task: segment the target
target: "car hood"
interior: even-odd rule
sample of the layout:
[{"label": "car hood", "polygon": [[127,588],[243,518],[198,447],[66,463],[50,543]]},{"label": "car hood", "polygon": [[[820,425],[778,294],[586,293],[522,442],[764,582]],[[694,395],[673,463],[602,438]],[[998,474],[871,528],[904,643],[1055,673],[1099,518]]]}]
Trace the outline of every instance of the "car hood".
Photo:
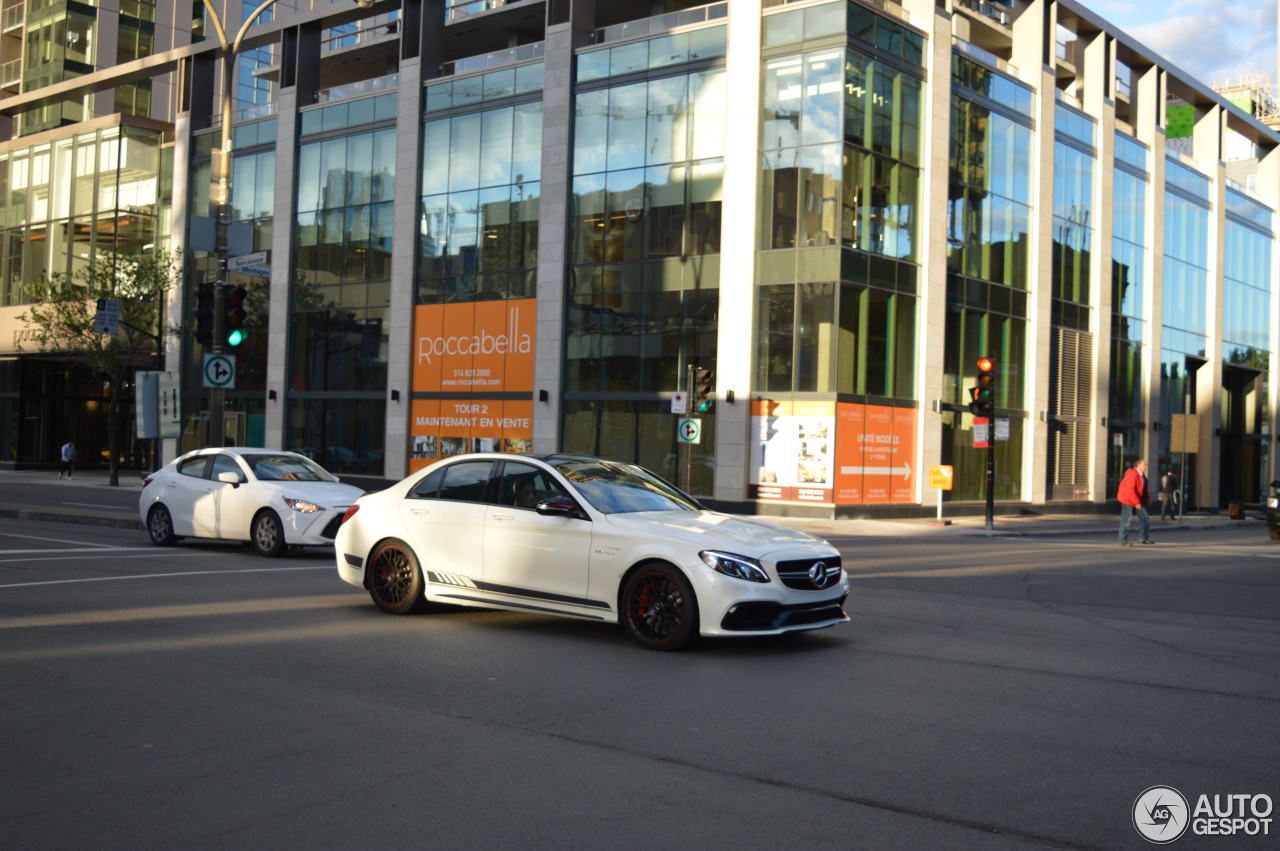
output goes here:
[{"label": "car hood", "polygon": [[302,499],[324,507],[348,506],[365,493],[361,488],[337,482],[291,481],[258,482],[258,486],[280,496]]},{"label": "car hood", "polygon": [[656,539],[676,539],[695,545],[700,549],[728,549],[737,554],[758,557],[777,550],[807,545],[829,546],[825,541],[807,533],[765,521],[738,517],[711,511],[692,512],[675,510],[625,513],[606,515],[606,520],[612,525],[633,534],[652,536]]}]

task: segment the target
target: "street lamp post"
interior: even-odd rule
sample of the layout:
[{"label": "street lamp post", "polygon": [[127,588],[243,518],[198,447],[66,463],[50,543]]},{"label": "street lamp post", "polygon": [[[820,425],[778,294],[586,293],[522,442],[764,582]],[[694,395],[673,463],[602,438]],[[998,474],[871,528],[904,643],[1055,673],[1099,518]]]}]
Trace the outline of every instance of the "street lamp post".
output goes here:
[{"label": "street lamp post", "polygon": [[[232,142],[232,121],[235,62],[246,34],[255,21],[278,0],[265,0],[246,17],[232,41],[228,40],[223,22],[212,0],[203,0],[223,53],[223,75],[220,107],[221,123],[218,146],[213,152],[211,167],[211,200],[216,208],[216,239],[217,279],[214,289],[214,303],[212,353],[223,354],[226,347],[225,335],[226,299],[229,253],[228,234],[230,222],[230,181]],[[224,420],[225,391],[222,387],[210,388],[210,415],[211,445],[225,446]],[[370,8],[376,0],[354,0],[359,8]]]}]

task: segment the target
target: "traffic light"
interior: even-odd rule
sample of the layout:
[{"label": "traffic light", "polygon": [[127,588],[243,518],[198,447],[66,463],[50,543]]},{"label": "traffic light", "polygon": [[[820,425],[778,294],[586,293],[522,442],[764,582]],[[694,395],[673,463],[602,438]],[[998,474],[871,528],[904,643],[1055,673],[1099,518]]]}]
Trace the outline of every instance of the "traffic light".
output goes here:
[{"label": "traffic light", "polygon": [[195,315],[196,320],[195,337],[197,342],[207,347],[211,346],[213,341],[214,313],[214,302],[215,298],[214,285],[209,283],[198,285],[197,291]]},{"label": "traffic light", "polygon": [[994,416],[996,395],[995,372],[995,361],[989,357],[982,357],[977,360],[978,375],[977,386],[970,389],[971,402],[968,409],[974,416],[990,418]]},{"label": "traffic light", "polygon": [[698,413],[705,413],[710,411],[714,405],[714,386],[713,382],[714,376],[712,370],[700,367],[695,369],[693,398],[694,404],[694,410]]},{"label": "traffic light", "polygon": [[227,290],[225,297],[225,317],[224,321],[225,339],[227,347],[235,347],[241,344],[247,336],[243,326],[248,314],[243,305],[247,295],[247,290],[242,287],[235,287]]}]

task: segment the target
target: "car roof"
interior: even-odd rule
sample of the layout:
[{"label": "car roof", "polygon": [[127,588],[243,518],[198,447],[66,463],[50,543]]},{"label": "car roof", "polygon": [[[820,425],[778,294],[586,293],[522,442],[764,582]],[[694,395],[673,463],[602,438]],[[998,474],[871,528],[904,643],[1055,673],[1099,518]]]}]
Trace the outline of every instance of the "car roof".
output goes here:
[{"label": "car roof", "polygon": [[185,454],[194,455],[222,452],[236,455],[257,454],[281,454],[305,457],[294,451],[278,449],[271,449],[260,447],[204,447]]}]

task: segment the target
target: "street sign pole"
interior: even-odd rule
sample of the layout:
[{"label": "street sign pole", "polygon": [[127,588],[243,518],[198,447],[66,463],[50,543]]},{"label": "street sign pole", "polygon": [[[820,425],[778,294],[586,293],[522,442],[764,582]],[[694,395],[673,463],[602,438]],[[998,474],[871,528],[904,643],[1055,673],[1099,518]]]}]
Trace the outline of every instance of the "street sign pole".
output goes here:
[{"label": "street sign pole", "polygon": [[994,531],[994,503],[995,469],[994,439],[990,439],[987,444],[986,467],[985,523],[985,530]]},{"label": "street sign pole", "polygon": [[[692,463],[692,455],[693,451],[692,444],[687,444],[683,447],[684,457],[684,490],[690,494],[692,491],[691,473]],[[686,374],[686,398],[692,398],[694,391],[694,377],[697,369],[696,365],[688,364]]]}]

